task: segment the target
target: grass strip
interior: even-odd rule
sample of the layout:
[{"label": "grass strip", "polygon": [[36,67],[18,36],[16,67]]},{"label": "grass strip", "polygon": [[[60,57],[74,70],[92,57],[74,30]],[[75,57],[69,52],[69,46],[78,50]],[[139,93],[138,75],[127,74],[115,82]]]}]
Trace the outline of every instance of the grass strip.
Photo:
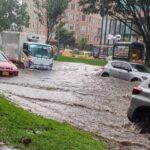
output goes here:
[{"label": "grass strip", "polygon": [[59,57],[58,55],[56,60],[59,61],[68,62],[83,63],[91,65],[102,66],[106,65],[107,61],[98,59],[87,59],[79,58],[67,57],[59,55]]},{"label": "grass strip", "polygon": [[10,145],[18,149],[24,150],[28,149],[29,150],[105,150],[106,148],[105,144],[102,142],[98,140],[90,134],[88,133],[75,128],[65,123],[61,123],[38,116],[30,112],[26,111],[21,108],[19,108],[12,103],[4,97],[0,95],[0,142],[4,142],[5,144],[10,146]]}]

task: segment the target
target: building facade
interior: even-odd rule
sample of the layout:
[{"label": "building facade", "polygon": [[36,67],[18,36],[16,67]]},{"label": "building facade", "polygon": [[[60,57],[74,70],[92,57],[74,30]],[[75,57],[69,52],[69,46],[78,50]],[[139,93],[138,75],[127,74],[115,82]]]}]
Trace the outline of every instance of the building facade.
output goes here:
[{"label": "building facade", "polygon": [[[86,15],[81,11],[81,7],[78,5],[79,0],[73,0],[69,3],[68,7],[65,12],[62,16],[63,21],[67,22],[66,23],[65,27],[70,31],[74,31],[77,44],[82,37],[86,37],[88,40],[88,44],[91,45],[98,47],[103,50],[104,49],[111,49],[114,42],[115,41],[112,41],[108,40],[108,35],[111,34],[115,36],[116,34],[120,34],[122,38],[120,39],[123,41],[134,41],[136,37],[136,34],[129,29],[127,25],[127,24],[131,24],[131,22],[126,21],[126,25],[117,20],[114,20],[108,16],[103,17],[103,18],[98,14],[94,14]],[[38,17],[35,12],[36,9],[33,0],[21,0],[24,1],[22,2],[27,4],[27,9],[29,13],[30,17],[30,23],[28,28],[24,28],[23,32],[29,32],[38,34],[47,35],[47,30],[46,26],[41,24],[39,21]]]},{"label": "building facade", "polygon": [[130,29],[132,28],[129,28],[129,26],[134,28],[134,26],[132,22],[127,20],[123,24],[121,21],[110,18],[112,17],[106,16],[102,18],[102,22],[101,27],[102,25],[102,31],[100,37],[100,44],[99,46],[101,51],[100,54],[103,55],[108,55],[110,54],[111,56],[113,44],[117,41],[113,40],[109,40],[108,38],[108,35],[114,35],[112,36],[120,35],[121,37],[120,41],[128,42],[131,41],[136,41],[139,37],[135,32]]},{"label": "building facade", "polygon": [[69,3],[68,7],[65,12],[65,16],[66,26],[65,26],[69,31],[73,31],[75,33],[75,37],[78,42],[82,37],[86,37],[88,40],[88,44],[91,45],[98,45],[100,43],[101,25],[101,16],[96,14],[88,15],[83,14],[83,11],[82,13],[81,8],[78,3],[80,1],[78,0],[73,0]]},{"label": "building facade", "polygon": [[23,32],[35,33],[36,34],[47,35],[47,31],[46,26],[41,24],[39,21],[37,14],[35,13],[36,9],[35,5],[33,1],[34,0],[22,0],[22,2],[27,4],[27,10],[29,14],[30,18],[29,27],[23,29]]},{"label": "building facade", "polygon": [[[100,41],[100,37],[101,27],[100,29],[101,23],[101,19],[100,15],[95,14],[91,15],[84,15],[81,10],[81,8],[78,3],[79,0],[72,0],[69,4],[63,16],[65,17],[63,19],[66,23],[65,27],[70,31],[74,31],[76,40],[78,42],[82,37],[86,37],[88,40],[88,44],[93,45],[98,45]],[[38,19],[38,17],[35,12],[36,8],[35,9],[33,0],[21,0],[24,1],[22,2],[27,4],[27,11],[29,12],[30,18],[30,23],[28,28],[24,28],[23,32],[28,32],[45,35],[45,36],[47,35],[47,31],[46,26],[42,25],[41,24]]]}]

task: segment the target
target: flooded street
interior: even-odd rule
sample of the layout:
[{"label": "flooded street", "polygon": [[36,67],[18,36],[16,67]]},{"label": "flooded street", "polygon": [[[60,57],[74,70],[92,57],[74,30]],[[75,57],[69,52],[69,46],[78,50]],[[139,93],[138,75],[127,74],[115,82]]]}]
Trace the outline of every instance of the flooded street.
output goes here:
[{"label": "flooded street", "polygon": [[54,67],[52,71],[26,70],[20,70],[20,74],[19,77],[5,78],[0,78],[0,91],[10,98],[14,102],[20,106],[26,109],[46,117],[60,121],[67,122],[75,126],[91,132],[98,136],[112,141],[118,143],[117,145],[111,147],[110,149],[133,150],[143,150],[150,149],[150,134],[140,134],[135,130],[133,125],[128,121],[127,116],[127,111],[130,101],[131,91],[134,86],[139,83],[132,83],[112,78],[104,78],[100,77],[99,72],[99,67],[91,66],[82,64],[66,63],[55,62]]}]

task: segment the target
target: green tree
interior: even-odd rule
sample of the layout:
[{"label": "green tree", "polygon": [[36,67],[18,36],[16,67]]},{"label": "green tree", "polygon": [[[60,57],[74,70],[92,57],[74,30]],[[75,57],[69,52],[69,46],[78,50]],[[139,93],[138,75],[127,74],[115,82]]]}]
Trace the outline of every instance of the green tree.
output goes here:
[{"label": "green tree", "polygon": [[[82,7],[83,12],[88,13],[99,13],[103,16],[108,15],[115,19],[116,19],[122,22],[127,25],[130,29],[137,33],[137,34],[142,36],[145,44],[146,50],[146,62],[150,62],[150,20],[150,0],[80,0],[80,2],[79,2]],[[129,21],[133,23],[135,25],[130,24],[126,24],[128,23],[125,21]]]},{"label": "green tree", "polygon": [[48,0],[42,1],[42,2],[38,0],[34,0],[36,8],[37,8],[37,11],[36,12],[39,18],[39,21],[44,25],[46,25],[47,29],[47,43],[50,40],[51,34],[52,33],[55,26],[61,21],[62,15],[68,6],[68,4],[69,0]]},{"label": "green tree", "polygon": [[87,43],[88,41],[86,37],[82,37],[84,38],[81,38],[79,42],[79,46],[80,50],[86,50],[87,46]]},{"label": "green tree", "polygon": [[75,42],[74,32],[70,32],[65,28],[60,28],[62,29],[58,30],[57,35],[57,37],[56,37],[59,41],[60,44],[63,44],[64,48],[65,48],[67,44],[71,46],[74,46]]},{"label": "green tree", "polygon": [[27,27],[29,24],[29,16],[26,10],[26,4],[22,4],[18,1],[20,0],[0,0],[0,31],[7,30],[9,30],[12,26],[13,25],[15,26],[15,30],[21,31],[24,25],[25,26]]}]

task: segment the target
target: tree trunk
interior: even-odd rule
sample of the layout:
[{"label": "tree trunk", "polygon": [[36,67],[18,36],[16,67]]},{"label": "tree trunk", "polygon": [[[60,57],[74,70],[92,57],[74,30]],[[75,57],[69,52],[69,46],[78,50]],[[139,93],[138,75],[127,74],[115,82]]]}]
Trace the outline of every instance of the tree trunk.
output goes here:
[{"label": "tree trunk", "polygon": [[146,52],[146,58],[145,63],[150,63],[150,42],[148,41],[145,42]]},{"label": "tree trunk", "polygon": [[47,35],[46,44],[49,44],[49,34],[50,30],[49,32],[49,27],[47,27]]},{"label": "tree trunk", "polygon": [[49,38],[50,29],[49,24],[48,13],[46,18],[47,20],[46,21],[47,31],[46,44],[49,44],[50,43]]}]

